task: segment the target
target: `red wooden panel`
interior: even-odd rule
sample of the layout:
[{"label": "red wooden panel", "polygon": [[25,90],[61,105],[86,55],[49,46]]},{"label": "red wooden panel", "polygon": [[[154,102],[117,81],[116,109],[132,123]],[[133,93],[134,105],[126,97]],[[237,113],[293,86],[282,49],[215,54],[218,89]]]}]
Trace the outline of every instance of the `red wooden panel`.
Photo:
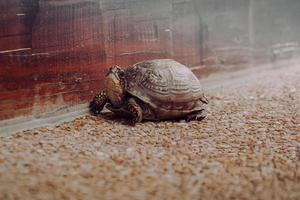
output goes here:
[{"label": "red wooden panel", "polygon": [[[10,34],[11,32],[14,36],[5,36],[0,37],[0,43],[2,47],[0,54],[0,120],[6,119],[21,115],[28,115],[51,111],[64,107],[86,102],[103,86],[100,80],[103,79],[103,71],[106,67],[105,52],[102,37],[101,23],[102,23],[100,8],[98,3],[88,3],[62,4],[58,6],[49,4],[49,1],[40,1],[38,13],[29,13],[35,17],[29,24],[27,20],[19,21],[15,20],[15,13],[23,10],[12,8],[21,5],[21,1],[16,1],[13,5],[7,1],[6,8],[6,14],[1,15],[0,22],[9,23],[1,33]],[[33,4],[32,7],[21,8],[25,11],[35,11]],[[13,25],[19,28],[12,29]]]}]

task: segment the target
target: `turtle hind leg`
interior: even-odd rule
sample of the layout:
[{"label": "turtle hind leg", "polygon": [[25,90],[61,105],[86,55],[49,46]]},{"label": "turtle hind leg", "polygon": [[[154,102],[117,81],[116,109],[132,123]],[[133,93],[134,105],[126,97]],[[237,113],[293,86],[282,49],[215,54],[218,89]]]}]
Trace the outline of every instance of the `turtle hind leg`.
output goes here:
[{"label": "turtle hind leg", "polygon": [[128,101],[127,105],[128,109],[132,115],[132,120],[131,122],[133,126],[137,123],[141,122],[143,117],[142,114],[142,110],[140,106],[136,101],[134,98],[130,98]]},{"label": "turtle hind leg", "polygon": [[106,92],[105,91],[101,91],[100,93],[96,95],[90,103],[89,107],[90,111],[91,114],[96,115],[100,113],[103,109],[106,103],[108,103],[108,99],[106,95]]},{"label": "turtle hind leg", "polygon": [[201,111],[196,111],[191,113],[187,115],[185,119],[186,119],[187,122],[196,120],[199,121],[203,120],[205,117],[206,119],[207,113],[205,110],[199,110]]}]

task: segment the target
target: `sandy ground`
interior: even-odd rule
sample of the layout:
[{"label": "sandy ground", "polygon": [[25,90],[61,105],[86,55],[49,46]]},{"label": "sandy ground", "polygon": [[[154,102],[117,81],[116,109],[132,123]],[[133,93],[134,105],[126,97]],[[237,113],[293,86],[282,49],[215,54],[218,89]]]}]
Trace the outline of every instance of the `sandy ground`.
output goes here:
[{"label": "sandy ground", "polygon": [[127,121],[107,115],[98,117],[87,116],[52,128],[40,128],[0,138],[0,199],[140,199],[300,199],[300,65],[295,65],[245,76],[243,81],[233,81],[227,80],[226,87],[219,86],[209,91],[207,95],[210,101],[209,117],[201,122],[170,121],[157,123],[144,122],[134,127],[127,126]]}]

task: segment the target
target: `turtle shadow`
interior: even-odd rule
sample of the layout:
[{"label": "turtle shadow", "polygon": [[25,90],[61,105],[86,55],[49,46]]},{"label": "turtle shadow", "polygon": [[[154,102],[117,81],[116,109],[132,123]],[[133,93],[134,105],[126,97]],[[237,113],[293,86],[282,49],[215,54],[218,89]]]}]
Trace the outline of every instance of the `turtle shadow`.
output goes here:
[{"label": "turtle shadow", "polygon": [[[95,116],[98,118],[100,118],[105,120],[108,122],[117,123],[122,125],[131,126],[131,117],[125,116],[121,116],[113,112],[107,111],[109,112],[104,112],[97,115]],[[184,119],[186,118],[176,118],[174,119],[154,120],[144,119],[138,124],[142,125],[145,124],[149,122],[156,123],[190,123]]]}]

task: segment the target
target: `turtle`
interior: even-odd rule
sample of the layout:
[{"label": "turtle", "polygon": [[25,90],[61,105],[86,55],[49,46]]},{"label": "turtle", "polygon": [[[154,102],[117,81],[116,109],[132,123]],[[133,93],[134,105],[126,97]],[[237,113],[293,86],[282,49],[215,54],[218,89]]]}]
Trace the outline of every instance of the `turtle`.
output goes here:
[{"label": "turtle", "polygon": [[183,118],[187,121],[196,120],[203,120],[206,116],[206,105],[208,101],[204,94],[199,80],[188,67],[172,59],[156,59],[154,60],[149,60],[137,63],[124,70],[118,66],[111,67],[105,77],[105,89],[95,96],[90,103],[90,112],[94,115],[100,114],[104,107],[118,115],[131,118],[132,126],[144,120],[157,121],[164,120],[179,119]]}]

